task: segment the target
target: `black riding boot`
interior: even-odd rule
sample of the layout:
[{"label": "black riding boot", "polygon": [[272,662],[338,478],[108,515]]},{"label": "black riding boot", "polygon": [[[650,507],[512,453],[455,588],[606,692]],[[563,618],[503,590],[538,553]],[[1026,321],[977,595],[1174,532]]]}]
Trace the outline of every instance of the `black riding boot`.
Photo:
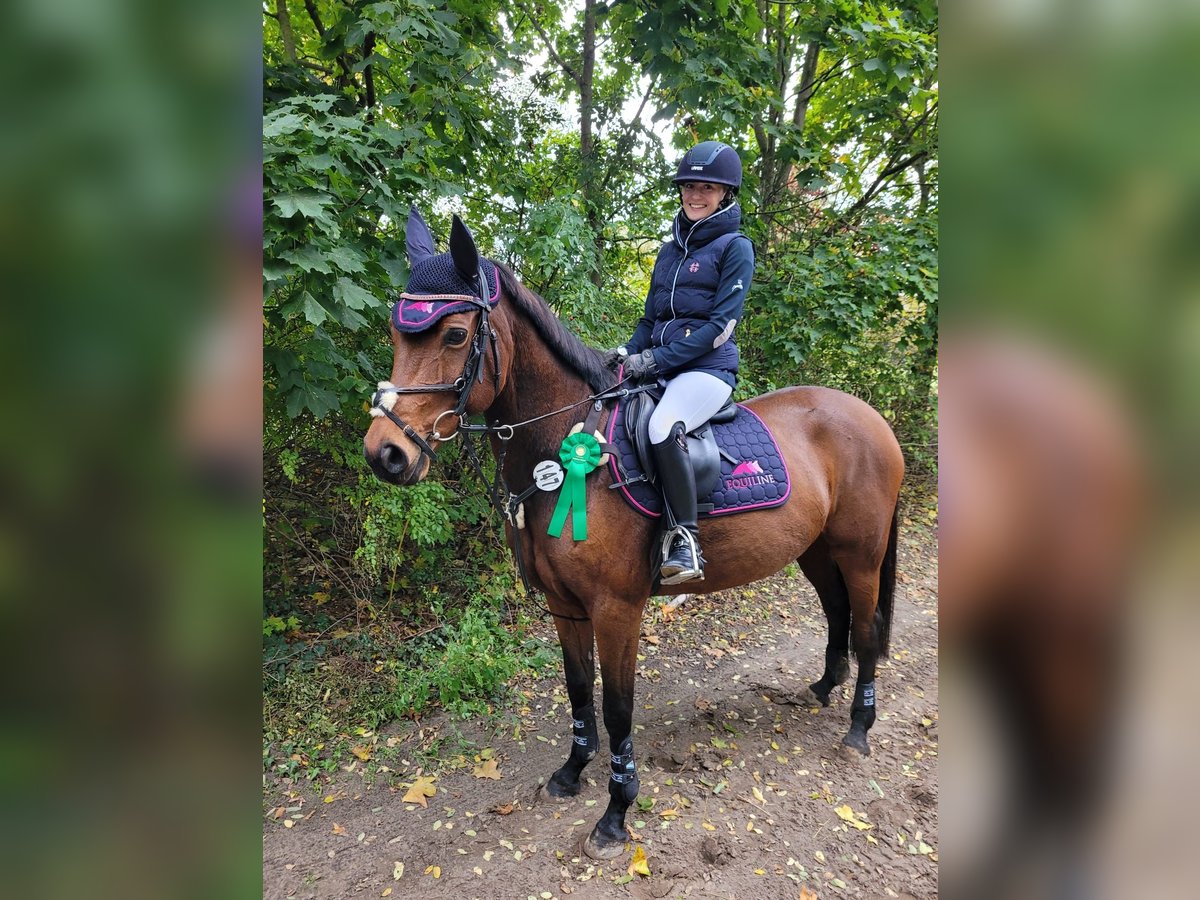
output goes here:
[{"label": "black riding boot", "polygon": [[652,451],[666,502],[676,526],[669,535],[670,545],[660,569],[661,583],[671,585],[693,580],[703,580],[704,561],[700,552],[697,521],[697,501],[695,479],[688,450],[684,424],[678,421],[672,428],[668,439],[661,443],[652,445]]}]

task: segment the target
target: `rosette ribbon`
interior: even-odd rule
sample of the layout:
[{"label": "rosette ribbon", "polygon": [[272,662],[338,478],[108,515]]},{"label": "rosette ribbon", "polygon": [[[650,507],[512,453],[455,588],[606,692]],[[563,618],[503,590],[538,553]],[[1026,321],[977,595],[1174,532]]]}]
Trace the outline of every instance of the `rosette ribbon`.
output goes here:
[{"label": "rosette ribbon", "polygon": [[561,536],[568,514],[571,513],[573,540],[578,541],[587,539],[586,504],[586,476],[598,466],[603,454],[600,444],[594,435],[580,432],[566,436],[560,448],[559,458],[565,468],[565,477],[547,533],[553,537]]}]

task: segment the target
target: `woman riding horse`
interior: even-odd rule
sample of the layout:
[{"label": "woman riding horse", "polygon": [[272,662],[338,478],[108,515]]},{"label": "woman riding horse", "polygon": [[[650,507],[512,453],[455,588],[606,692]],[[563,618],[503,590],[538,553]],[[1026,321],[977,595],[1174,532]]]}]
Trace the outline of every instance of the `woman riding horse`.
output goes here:
[{"label": "woman riding horse", "polygon": [[742,213],[735,197],[742,182],[742,162],[728,144],[707,140],[690,149],[680,161],[675,178],[681,206],[673,221],[672,239],[663,245],[656,260],[644,312],[630,340],[605,355],[610,368],[624,363],[624,374],[635,380],[657,379],[665,390],[649,422],[649,437],[672,528],[666,535],[660,572],[663,585],[704,579],[704,561],[700,551],[695,477],[688,451],[687,433],[705,423],[728,402],[736,385],[739,353],[732,334],[741,317],[754,269],[753,243],[739,231]]},{"label": "woman riding horse", "polygon": [[[572,425],[613,397],[614,379],[599,352],[585,346],[507,268],[480,257],[468,229],[454,217],[448,253],[435,254],[429,229],[414,211],[406,235],[412,274],[392,313],[393,368],[372,399],[372,425],[364,438],[364,455],[379,478],[396,485],[414,484],[427,476],[440,444],[462,434],[487,434],[496,458],[508,541],[555,618],[572,710],[571,755],[546,783],[546,791],[559,798],[580,793],[582,770],[600,749],[594,697],[595,664],[598,656],[603,682],[603,716],[610,752],[609,805],[583,846],[588,854],[602,859],[620,854],[626,843],[625,814],[639,792],[632,738],[635,671],[641,617],[651,593],[684,593],[694,584],[659,586],[660,566],[650,558],[658,526],[610,489],[615,476],[602,466],[574,486],[587,514],[585,539],[547,534],[559,497],[536,487],[532,473],[557,457],[572,435]],[[843,748],[853,757],[869,754],[867,733],[875,721],[875,664],[887,651],[895,585],[897,500],[904,467],[901,451],[885,420],[864,402],[836,390],[794,386],[740,404],[769,427],[793,488],[781,506],[707,518],[701,527],[712,554],[702,586],[714,592],[767,577],[795,561],[815,587],[830,627],[823,674],[807,693],[816,704],[828,705],[833,688],[848,679],[851,638],[859,666]],[[469,423],[471,415],[484,415],[484,424]]]}]

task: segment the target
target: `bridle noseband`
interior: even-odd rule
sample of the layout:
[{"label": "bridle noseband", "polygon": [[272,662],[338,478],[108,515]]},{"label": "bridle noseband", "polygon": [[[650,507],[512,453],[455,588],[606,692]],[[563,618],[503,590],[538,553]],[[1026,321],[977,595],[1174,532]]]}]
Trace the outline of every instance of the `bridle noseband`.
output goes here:
[{"label": "bridle noseband", "polygon": [[[436,453],[429,441],[444,442],[454,439],[467,427],[463,420],[470,393],[474,385],[483,381],[485,348],[489,343],[492,352],[495,386],[499,390],[500,362],[497,336],[489,321],[490,306],[484,298],[488,292],[488,282],[481,267],[477,273],[480,296],[456,295],[454,299],[478,307],[480,314],[462,373],[453,382],[405,387],[398,387],[387,381],[380,382],[372,397],[370,412],[371,417],[386,417],[420,448],[422,456],[436,461]],[[411,426],[393,412],[396,397],[401,394],[447,393],[452,392],[457,394],[455,406],[438,414],[429,432],[423,437]],[[448,415],[454,416],[459,424],[453,434],[441,435],[437,424]]]}]

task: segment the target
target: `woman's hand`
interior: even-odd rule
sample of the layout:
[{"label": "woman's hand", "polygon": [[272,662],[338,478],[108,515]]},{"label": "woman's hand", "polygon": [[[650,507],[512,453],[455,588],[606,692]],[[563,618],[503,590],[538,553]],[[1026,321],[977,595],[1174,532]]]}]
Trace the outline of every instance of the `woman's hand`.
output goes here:
[{"label": "woman's hand", "polygon": [[658,374],[658,368],[652,350],[648,349],[639,354],[629,357],[625,362],[625,368],[624,372],[627,377],[637,381],[649,380]]},{"label": "woman's hand", "polygon": [[615,371],[628,357],[628,352],[624,346],[621,346],[610,350],[604,351],[603,356],[604,365],[610,370]]}]

